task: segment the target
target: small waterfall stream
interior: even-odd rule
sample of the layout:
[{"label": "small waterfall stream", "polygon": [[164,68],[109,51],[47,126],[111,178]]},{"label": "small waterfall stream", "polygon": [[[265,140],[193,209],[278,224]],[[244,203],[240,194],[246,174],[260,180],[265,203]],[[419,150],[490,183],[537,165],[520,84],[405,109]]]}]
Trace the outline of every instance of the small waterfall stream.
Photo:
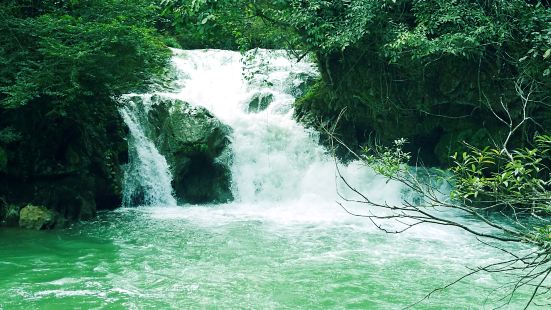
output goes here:
[{"label": "small waterfall stream", "polygon": [[128,127],[130,132],[129,138],[129,162],[125,168],[124,179],[123,206],[144,205],[176,206],[176,201],[172,194],[171,182],[172,178],[168,165],[164,157],[160,154],[155,145],[147,134],[148,129],[147,110],[147,104],[152,96],[149,95],[141,95],[143,102],[137,102],[130,100],[126,100],[124,105],[120,110],[123,119]]}]

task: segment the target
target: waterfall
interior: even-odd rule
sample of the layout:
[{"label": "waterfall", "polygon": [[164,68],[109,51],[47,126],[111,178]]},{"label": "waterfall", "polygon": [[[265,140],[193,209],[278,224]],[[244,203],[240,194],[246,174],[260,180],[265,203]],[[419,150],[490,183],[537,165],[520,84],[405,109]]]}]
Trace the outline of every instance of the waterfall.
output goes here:
[{"label": "waterfall", "polygon": [[125,104],[119,111],[130,132],[129,138],[129,162],[124,168],[124,179],[123,206],[146,205],[157,205],[176,206],[176,201],[172,194],[171,182],[172,178],[166,159],[161,155],[151,140],[148,136],[147,108],[151,95],[129,95],[122,99],[128,99],[132,96],[135,98],[141,98],[141,101],[131,100],[125,100]]},{"label": "waterfall", "polygon": [[[293,105],[297,97],[305,93],[307,84],[318,78],[318,72],[313,62],[302,60],[298,62],[284,51],[258,49],[242,54],[238,52],[219,50],[183,50],[173,49],[173,64],[178,78],[172,91],[155,93],[161,96],[182,100],[196,106],[202,106],[233,129],[230,139],[233,155],[232,172],[232,192],[239,206],[282,203],[293,212],[300,210],[307,217],[327,211],[326,218],[334,218],[336,208],[339,216],[346,216],[335,207],[334,201],[339,199],[335,178],[335,163],[324,148],[318,144],[319,134],[314,130],[306,128],[293,119]],[[130,163],[126,169],[125,186],[125,202],[129,205],[143,194],[145,205],[174,205],[174,199],[171,194],[171,177],[167,163],[148,136],[147,103],[151,95],[144,95],[144,105],[129,101],[120,112],[130,129]],[[341,167],[341,171],[374,199],[399,201],[399,187],[388,183],[358,162]],[[338,190],[347,191],[342,187]]]},{"label": "waterfall", "polygon": [[236,198],[242,202],[276,201],[298,198],[310,184],[303,184],[308,171],[313,165],[327,160],[323,150],[317,143],[317,133],[306,129],[295,122],[292,116],[292,106],[296,96],[307,79],[311,79],[317,76],[317,71],[313,64],[306,61],[296,62],[283,51],[257,50],[251,51],[243,55],[237,52],[217,50],[175,50],[174,63],[179,72],[181,87],[179,91],[168,95],[208,109],[223,122],[233,127],[232,148],[234,155],[232,170],[233,191]]},{"label": "waterfall", "polygon": [[[297,97],[305,93],[307,84],[318,78],[319,74],[314,63],[305,59],[298,62],[284,51],[258,49],[242,54],[237,52],[220,50],[175,50],[173,62],[179,73],[179,88],[176,92],[164,94],[208,109],[223,122],[232,127],[232,148],[234,155],[232,170],[233,193],[238,202],[254,204],[272,202],[309,201],[308,206],[313,201],[319,201],[334,210],[334,201],[338,199],[335,182],[335,163],[324,148],[318,144],[319,134],[314,130],[305,128],[293,118],[293,105]],[[399,199],[399,189],[388,185],[379,176],[357,163],[341,168],[346,175],[364,185],[363,189],[372,191],[375,198],[392,197]],[[378,190],[385,186],[391,190]]]}]

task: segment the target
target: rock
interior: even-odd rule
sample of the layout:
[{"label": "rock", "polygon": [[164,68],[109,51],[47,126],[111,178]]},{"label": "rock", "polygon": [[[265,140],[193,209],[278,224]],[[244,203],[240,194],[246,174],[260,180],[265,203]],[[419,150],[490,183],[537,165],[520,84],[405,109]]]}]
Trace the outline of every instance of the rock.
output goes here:
[{"label": "rock", "polygon": [[27,206],[21,209],[19,216],[19,225],[21,228],[37,230],[52,228],[56,222],[56,218],[55,213],[42,206],[27,205]]},{"label": "rock", "polygon": [[296,73],[298,72],[291,72],[288,77],[284,84],[287,85],[286,93],[291,95],[296,98],[304,95],[307,91],[316,81],[318,77],[314,74],[302,72]]},{"label": "rock", "polygon": [[[113,209],[121,205],[123,172],[121,168],[128,158],[128,150],[126,138],[126,128],[114,100],[108,99],[100,100],[94,97],[87,97],[88,102],[81,102],[65,109],[66,114],[50,116],[51,107],[38,102],[30,103],[21,110],[0,110],[0,117],[2,121],[1,132],[6,124],[11,124],[21,138],[16,140],[11,137],[8,141],[0,139],[0,196],[10,203],[22,206],[31,204],[43,206],[59,214],[70,222],[91,218],[97,209]],[[7,162],[4,155],[7,152]]]},{"label": "rock", "polygon": [[232,132],[229,127],[223,124],[208,111],[202,107],[194,107],[182,101],[174,101],[174,105],[170,108],[170,112],[164,122],[160,136],[158,137],[161,151],[164,151],[170,154],[183,153],[189,155],[201,154],[213,158],[219,155],[222,151],[229,143],[228,135]]},{"label": "rock", "polygon": [[274,101],[274,97],[272,93],[266,92],[264,93],[257,93],[251,98],[247,108],[248,113],[256,113],[260,112],[264,110]]},{"label": "rock", "polygon": [[230,169],[231,155],[229,135],[231,134],[231,128],[224,124],[203,107],[195,107],[183,101],[153,95],[145,108],[149,122],[148,134],[155,144],[159,151],[167,160],[173,177],[172,184],[175,195],[179,203],[222,203],[233,199],[231,191],[231,174]]}]

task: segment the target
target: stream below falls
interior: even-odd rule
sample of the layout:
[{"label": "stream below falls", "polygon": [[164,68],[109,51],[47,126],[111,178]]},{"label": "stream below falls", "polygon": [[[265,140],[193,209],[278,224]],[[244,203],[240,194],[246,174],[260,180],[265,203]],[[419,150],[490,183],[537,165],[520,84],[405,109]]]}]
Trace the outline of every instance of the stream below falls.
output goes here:
[{"label": "stream below falls", "polygon": [[[398,235],[382,233],[366,219],[350,216],[337,203],[340,199],[337,191],[347,194],[341,183],[336,185],[335,164],[324,148],[317,144],[318,134],[301,126],[292,117],[294,99],[303,93],[303,83],[317,75],[316,68],[307,61],[295,62],[282,51],[255,50],[243,55],[235,52],[214,50],[174,51],[173,63],[179,77],[175,89],[161,94],[204,107],[232,129],[231,140],[232,157],[231,164],[233,202],[215,205],[176,205],[170,186],[170,174],[166,161],[140,131],[140,125],[127,109],[120,111],[130,128],[138,158],[130,164],[133,176],[126,186],[125,191],[136,185],[148,189],[147,205],[120,208],[112,212],[100,212],[96,219],[76,224],[65,230],[35,231],[0,228],[0,309],[179,309],[198,308],[311,309],[401,309],[420,300],[434,289],[449,283],[468,272],[468,268],[496,261],[503,254],[478,242],[469,234],[454,228],[422,225]],[[496,290],[505,280],[493,275],[479,273],[435,294],[412,308],[417,309],[482,309],[495,307]],[[388,182],[359,163],[341,164],[342,173],[361,191],[376,201],[399,203],[407,192],[398,184]],[[271,97],[268,107],[250,112],[249,100],[257,94]],[[528,293],[519,292],[506,308],[517,309],[524,305]],[[352,210],[361,213],[366,206],[349,204]]]}]

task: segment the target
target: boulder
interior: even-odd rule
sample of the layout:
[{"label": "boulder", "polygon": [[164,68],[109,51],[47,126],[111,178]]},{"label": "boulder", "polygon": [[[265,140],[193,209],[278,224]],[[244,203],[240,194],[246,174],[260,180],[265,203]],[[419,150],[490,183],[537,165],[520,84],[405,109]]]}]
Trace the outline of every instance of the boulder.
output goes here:
[{"label": "boulder", "polygon": [[231,176],[228,157],[230,128],[222,123],[203,107],[192,107],[190,104],[176,100],[171,102],[167,116],[164,120],[161,131],[156,140],[160,153],[165,156],[170,166],[173,177],[173,187],[177,200],[181,202],[200,203],[214,203],[227,202],[233,198],[230,190]]},{"label": "boulder", "polygon": [[173,177],[172,184],[175,196],[179,203],[224,203],[234,198],[231,192],[231,174],[230,169],[231,157],[230,140],[231,128],[224,124],[203,107],[197,107],[180,100],[155,95],[150,98],[136,96],[131,98],[137,108],[143,108],[148,119],[146,133],[155,144],[160,153],[165,157],[169,165]]},{"label": "boulder", "polygon": [[274,96],[273,94],[268,92],[263,92],[265,93],[257,93],[253,95],[249,102],[247,106],[248,107],[247,109],[248,113],[257,113],[262,111],[266,109],[274,100]]},{"label": "boulder", "polygon": [[19,214],[19,225],[21,228],[37,230],[52,228],[55,224],[56,218],[55,213],[43,206],[26,205],[28,206],[22,208]]}]

